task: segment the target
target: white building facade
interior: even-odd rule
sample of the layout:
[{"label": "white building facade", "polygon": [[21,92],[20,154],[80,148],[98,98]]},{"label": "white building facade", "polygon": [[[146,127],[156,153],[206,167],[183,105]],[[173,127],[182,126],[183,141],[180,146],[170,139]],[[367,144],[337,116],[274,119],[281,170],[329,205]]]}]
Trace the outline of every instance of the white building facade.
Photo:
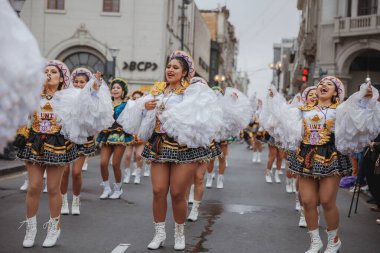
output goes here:
[{"label": "white building facade", "polygon": [[[87,0],[26,0],[21,13],[21,17],[35,36],[46,59],[57,59],[66,63],[71,70],[80,66],[86,67],[94,71],[98,70],[104,72],[107,76],[112,75],[114,68],[113,61],[116,60],[115,75],[126,79],[131,86],[131,90],[142,89],[147,91],[155,81],[164,79],[165,68],[167,59],[170,53],[181,48],[181,37],[184,42],[184,50],[193,55],[198,75],[208,80],[208,67],[210,60],[210,34],[195,4],[190,1],[185,5],[184,16],[181,9],[182,0],[103,0],[99,1]],[[181,31],[181,24],[183,20],[183,37]],[[116,54],[116,59],[112,56]]]}]

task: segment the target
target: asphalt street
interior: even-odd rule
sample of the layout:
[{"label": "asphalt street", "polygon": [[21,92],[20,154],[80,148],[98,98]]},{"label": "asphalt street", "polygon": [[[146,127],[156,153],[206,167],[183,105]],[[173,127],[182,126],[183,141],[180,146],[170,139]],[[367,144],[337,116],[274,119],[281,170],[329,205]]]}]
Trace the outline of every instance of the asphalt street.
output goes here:
[{"label": "asphalt street", "polygon": [[[265,157],[262,164],[253,164],[251,151],[247,149],[245,144],[234,143],[230,146],[229,165],[226,171],[224,189],[206,189],[200,209],[200,216],[197,222],[187,222],[186,227],[186,252],[210,252],[297,253],[305,252],[309,244],[309,237],[306,230],[298,227],[298,215],[294,208],[295,202],[294,194],[285,193],[285,184],[267,184],[264,179]],[[124,193],[121,200],[99,200],[102,189],[100,185],[99,157],[94,157],[89,160],[89,170],[83,173],[83,186],[81,212],[80,216],[67,215],[62,217],[62,233],[56,248],[44,249],[41,245],[47,233],[42,227],[49,217],[46,194],[41,195],[41,203],[38,215],[38,232],[35,246],[30,249],[22,249],[22,242],[25,232],[25,226],[18,230],[19,224],[25,217],[25,193],[18,190],[26,175],[16,174],[0,178],[0,252],[25,252],[29,253],[52,252],[63,252],[67,253],[86,252],[102,253],[111,252],[120,244],[130,244],[125,252],[152,252],[145,248],[152,238],[154,230],[152,220],[151,202],[152,198],[150,178],[143,178],[141,185],[123,184]],[[343,244],[342,253],[372,253],[379,252],[380,242],[380,226],[375,224],[375,219],[380,217],[380,213],[372,213],[364,197],[360,199],[358,213],[347,219],[348,209],[352,194],[346,190],[339,190],[338,203],[341,213],[341,222],[340,233]],[[174,252],[173,247],[174,241],[173,236],[174,224],[170,207],[167,217],[167,238],[165,246],[156,252]],[[322,218],[320,231],[326,245],[325,225]],[[111,181],[114,182],[111,169]],[[71,205],[72,193],[69,199]],[[266,148],[263,156],[267,154]]]}]

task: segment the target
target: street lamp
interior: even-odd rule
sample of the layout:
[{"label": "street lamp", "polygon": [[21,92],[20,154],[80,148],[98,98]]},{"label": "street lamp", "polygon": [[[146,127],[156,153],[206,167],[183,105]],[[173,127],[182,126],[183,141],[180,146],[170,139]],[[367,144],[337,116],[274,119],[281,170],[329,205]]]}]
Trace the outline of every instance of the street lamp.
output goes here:
[{"label": "street lamp", "polygon": [[223,84],[226,79],[227,78],[223,75],[220,75],[218,74],[214,76],[214,80],[219,86],[219,83]]},{"label": "street lamp", "polygon": [[275,64],[269,64],[270,69],[276,70],[277,80],[277,87],[279,90],[280,84],[280,78],[282,66],[281,62],[279,62]]},{"label": "street lamp", "polygon": [[20,18],[20,13],[25,2],[25,0],[14,0],[12,1],[11,2],[12,6],[15,11]]},{"label": "street lamp", "polygon": [[185,20],[186,18],[185,13],[186,5],[190,5],[193,1],[194,0],[182,0],[182,6],[179,6],[179,7],[181,10],[181,14],[180,18],[181,22],[181,35],[180,39],[181,45],[181,50],[184,50],[184,32]]},{"label": "street lamp", "polygon": [[120,50],[121,49],[113,48],[109,48],[109,50],[113,59],[113,66],[112,77],[115,78],[116,76],[116,58]]}]

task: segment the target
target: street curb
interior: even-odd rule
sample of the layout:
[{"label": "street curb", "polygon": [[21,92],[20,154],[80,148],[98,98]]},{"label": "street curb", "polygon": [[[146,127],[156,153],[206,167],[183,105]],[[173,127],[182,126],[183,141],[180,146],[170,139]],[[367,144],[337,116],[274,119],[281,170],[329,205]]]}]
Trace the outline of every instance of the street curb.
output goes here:
[{"label": "street curb", "polygon": [[0,176],[5,176],[7,175],[21,172],[26,171],[26,169],[25,165],[19,165],[15,167],[13,167],[2,169],[0,171]]}]

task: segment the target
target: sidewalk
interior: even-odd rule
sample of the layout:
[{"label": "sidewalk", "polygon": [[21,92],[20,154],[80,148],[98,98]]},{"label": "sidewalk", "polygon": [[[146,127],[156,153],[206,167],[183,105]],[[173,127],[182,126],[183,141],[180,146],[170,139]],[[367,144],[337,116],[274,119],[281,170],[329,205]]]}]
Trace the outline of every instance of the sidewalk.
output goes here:
[{"label": "sidewalk", "polygon": [[14,173],[25,171],[24,161],[23,163],[22,161],[15,159],[17,160],[8,160],[0,159],[0,176],[3,176],[8,175]]}]

